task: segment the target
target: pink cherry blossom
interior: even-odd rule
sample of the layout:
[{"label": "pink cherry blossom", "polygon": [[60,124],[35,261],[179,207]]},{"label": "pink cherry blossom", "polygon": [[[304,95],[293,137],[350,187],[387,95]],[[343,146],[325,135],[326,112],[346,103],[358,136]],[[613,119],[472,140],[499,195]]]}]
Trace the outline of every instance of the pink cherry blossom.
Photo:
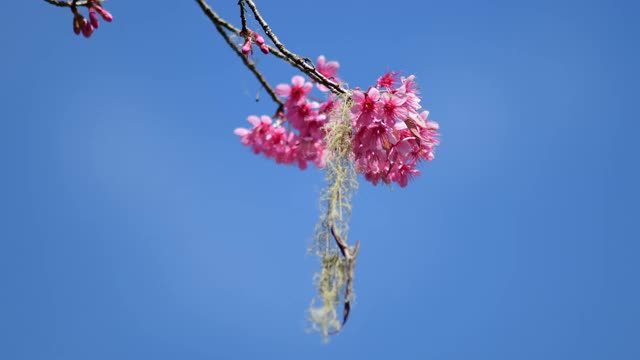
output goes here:
[{"label": "pink cherry blossom", "polygon": [[398,74],[395,72],[387,72],[387,73],[377,79],[376,86],[376,87],[381,88],[392,88],[395,84],[397,82],[397,78]]},{"label": "pink cherry blossom", "polygon": [[359,125],[365,125],[371,122],[374,118],[378,116],[378,112],[380,107],[380,94],[377,88],[372,87],[365,93],[358,90],[354,91],[352,95],[352,99],[355,103],[351,110],[354,122]]},{"label": "pink cherry blossom", "polygon": [[[419,165],[424,161],[432,161],[439,142],[439,124],[427,118],[430,113],[421,108],[418,88],[414,75],[398,80],[397,72],[389,72],[377,79],[376,87],[371,87],[365,92],[357,88],[350,93],[352,103],[349,114],[352,127],[352,154],[356,171],[364,175],[365,179],[375,185],[381,182],[388,184],[394,182],[401,187],[407,186],[412,179],[420,175]],[[319,167],[324,167],[326,158],[326,125],[341,100],[331,93],[321,102],[309,100],[313,85],[301,76],[294,76],[289,84],[281,84],[276,87],[276,94],[284,99],[283,111],[277,115],[279,120],[275,123],[267,116],[249,116],[248,121],[253,125],[252,129],[235,129],[243,145],[250,146],[256,154],[261,153],[281,164],[296,164],[301,169],[306,169],[310,162]],[[326,76],[334,76],[338,68],[337,62],[327,62],[321,55],[318,59],[317,69]],[[282,122],[288,123],[290,128],[283,126]]]},{"label": "pink cherry blossom", "polygon": [[409,180],[421,174],[417,167],[421,160],[433,161],[435,147],[439,144],[438,135],[438,124],[427,120],[428,111],[417,112],[421,109],[415,77],[402,78],[399,88],[391,88],[395,83],[395,73],[387,73],[378,79],[376,88],[370,88],[367,93],[357,90],[353,92],[352,99],[355,103],[351,110],[352,121],[354,128],[354,135],[352,141],[357,171],[363,173],[366,179],[375,185],[379,182],[396,182],[402,187],[408,186]]},{"label": "pink cherry blossom", "polygon": [[297,75],[292,78],[292,86],[285,84],[281,84],[277,85],[275,91],[278,96],[284,97],[288,97],[287,103],[291,104],[296,105],[304,101],[307,95],[312,91],[313,85],[309,82],[305,82],[305,79],[301,76]]},{"label": "pink cherry blossom", "polygon": [[381,105],[380,114],[381,119],[386,122],[389,126],[393,126],[396,120],[402,121],[408,117],[409,113],[406,109],[402,107],[406,101],[406,97],[402,97],[395,94],[385,93],[381,95],[380,101]]},{"label": "pink cherry blossom", "polygon": [[[340,65],[337,61],[331,61],[327,62],[325,57],[322,55],[317,58],[316,65],[316,70],[330,80],[335,82],[339,82],[341,80],[337,77],[337,73]],[[323,92],[330,91],[327,87],[321,84],[317,84],[318,89]]]}]

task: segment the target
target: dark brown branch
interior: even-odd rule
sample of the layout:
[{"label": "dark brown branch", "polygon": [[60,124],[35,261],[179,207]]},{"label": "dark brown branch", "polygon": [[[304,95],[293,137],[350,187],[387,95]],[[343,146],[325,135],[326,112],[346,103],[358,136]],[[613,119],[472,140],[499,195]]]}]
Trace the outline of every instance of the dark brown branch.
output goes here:
[{"label": "dark brown branch", "polygon": [[235,43],[231,39],[224,29],[222,24],[218,21],[218,16],[208,5],[204,0],[196,0],[205,14],[206,14],[215,26],[217,30],[227,43],[242,60],[244,64],[255,76],[262,86],[263,86],[274,102],[278,103],[278,107],[276,114],[282,110],[285,104],[278,97],[273,89],[256,67],[255,64],[250,62],[244,54],[240,51]]},{"label": "dark brown branch", "polygon": [[[242,30],[237,28],[227,21],[221,17],[214,11],[209,7],[206,1],[196,0],[202,8],[202,2],[209,9],[207,13],[205,10],[205,12],[212,22],[220,24],[223,27],[239,36],[244,37]],[[322,83],[317,76],[315,78],[313,74],[307,73],[306,69],[302,68],[294,62],[287,58],[278,48],[268,45],[271,54],[287,62],[294,67],[313,78],[315,80]],[[302,62],[311,62],[309,58],[305,58]],[[314,70],[315,70],[315,67],[309,66]]]},{"label": "dark brown branch", "polygon": [[268,24],[261,15],[255,4],[252,0],[245,0],[252,11],[255,18],[261,26],[266,34],[285,57],[285,59],[304,73],[308,75],[314,80],[330,89],[334,93],[338,95],[343,95],[347,93],[347,90],[343,88],[338,84],[330,80],[323,75],[310,63],[310,59],[301,57],[293,53],[287,49],[273,32]]},{"label": "dark brown branch", "polygon": [[[239,36],[243,36],[242,34],[242,30],[237,28],[222,18],[210,8],[206,2],[202,1],[206,6],[209,10],[209,14],[205,12],[212,22],[218,23],[225,28]],[[270,50],[270,53],[277,57],[281,59],[286,60],[285,56],[281,53],[278,49],[271,46],[268,46]],[[202,7],[201,1],[196,0],[200,5]]]},{"label": "dark brown branch", "polygon": [[[46,2],[52,5],[60,7],[69,7],[76,6],[85,7],[89,5],[90,1],[72,1],[52,0],[43,0]],[[95,0],[94,3],[99,3],[100,1]]]},{"label": "dark brown branch", "polygon": [[[344,300],[343,313],[343,318],[341,328],[345,325],[349,317],[351,306],[351,298],[353,290],[353,281],[355,270],[355,263],[360,247],[360,241],[357,241],[354,247],[349,247],[347,243],[336,233],[334,225],[331,228],[331,233],[334,238],[337,245],[345,260],[345,264],[347,275]],[[330,334],[337,334],[341,329],[334,331]]]},{"label": "dark brown branch", "polygon": [[244,0],[238,0],[238,4],[240,8],[240,14],[242,30],[241,29],[242,33],[248,35],[247,21],[246,18],[246,12]]}]

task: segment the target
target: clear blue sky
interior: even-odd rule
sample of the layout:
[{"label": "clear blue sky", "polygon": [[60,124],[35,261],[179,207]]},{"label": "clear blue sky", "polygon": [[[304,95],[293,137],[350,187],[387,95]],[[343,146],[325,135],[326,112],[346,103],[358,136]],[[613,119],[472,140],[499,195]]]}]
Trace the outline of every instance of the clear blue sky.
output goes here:
[{"label": "clear blue sky", "polygon": [[[341,63],[341,76],[353,86],[367,87],[387,69],[417,74],[431,117],[440,122],[443,136],[435,161],[422,168],[424,175],[405,189],[378,187],[363,183],[355,199],[351,238],[363,241],[356,276],[357,302],[346,330],[325,346],[318,336],[305,333],[305,312],[314,293],[311,279],[318,262],[305,254],[318,213],[318,193],[323,185],[322,172],[275,165],[242,147],[233,132],[251,114],[272,113],[273,107],[263,92],[260,103],[253,101],[259,86],[231,52],[193,1],[108,1],[116,21],[98,30],[90,41],[72,35],[71,13],[36,0],[4,3],[0,25],[0,163],[0,359],[39,359],[332,359],[640,359],[639,217],[637,132],[639,5],[631,1],[321,1],[265,0],[257,2],[274,29],[292,50],[312,58],[322,54]],[[288,82],[295,70],[270,58],[258,57],[270,82]],[[236,20],[236,0],[210,2],[220,13]]]}]

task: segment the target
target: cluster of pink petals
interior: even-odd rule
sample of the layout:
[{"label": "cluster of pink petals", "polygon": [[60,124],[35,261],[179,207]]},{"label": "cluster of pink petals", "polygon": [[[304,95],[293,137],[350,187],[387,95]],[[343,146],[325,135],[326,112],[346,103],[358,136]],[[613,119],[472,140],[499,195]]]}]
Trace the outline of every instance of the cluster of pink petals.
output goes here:
[{"label": "cluster of pink petals", "polygon": [[[435,148],[439,143],[438,124],[428,119],[428,112],[421,108],[419,93],[413,76],[399,78],[397,73],[389,72],[378,79],[375,86],[364,92],[358,89],[353,92],[351,97],[354,103],[350,112],[353,129],[352,148],[357,172],[364,174],[366,179],[376,185],[381,181],[388,184],[394,182],[405,188],[410,179],[421,174],[417,168],[420,161],[433,161]],[[251,147],[256,154],[262,153],[279,163],[296,164],[304,170],[311,161],[318,167],[325,166],[326,145],[325,140],[326,132],[324,127],[333,109],[338,105],[336,97],[330,93],[322,103],[309,99],[314,85],[301,76],[294,76],[290,84],[280,84],[275,89],[276,94],[285,99],[284,111],[276,116],[280,118],[274,122],[269,116],[249,116],[248,120],[252,125],[251,129],[239,128],[235,130],[243,145]],[[335,80],[339,66],[337,62],[327,62],[322,55],[318,60],[316,69],[328,78]],[[317,85],[323,93],[328,89]]]},{"label": "cluster of pink petals", "polygon": [[263,37],[259,34],[250,30],[247,31],[249,35],[245,37],[245,42],[241,48],[242,53],[247,57],[253,52],[252,45],[255,42],[258,46],[260,48],[261,52],[265,54],[269,54],[269,48],[266,43]]},{"label": "cluster of pink petals", "polygon": [[81,32],[85,38],[89,38],[99,26],[99,19],[98,14],[107,22],[111,22],[114,17],[99,4],[91,1],[86,5],[89,9],[89,19],[87,20],[77,9],[77,7],[72,7],[72,11],[74,15],[73,22],[73,30],[76,35],[80,35]]},{"label": "cluster of pink petals", "polygon": [[423,110],[420,105],[420,99],[414,77],[401,78],[399,86],[395,87],[398,82],[397,73],[388,73],[378,79],[376,86],[370,88],[365,92],[358,90],[353,92],[352,99],[355,103],[351,109],[351,118],[354,129],[352,142],[357,171],[364,174],[366,179],[376,185],[381,181],[385,183],[395,182],[402,187],[406,186],[410,179],[420,174],[417,166],[421,160],[433,161],[435,147],[439,144],[437,131],[439,127],[436,122],[428,120],[428,112]]},{"label": "cluster of pink petals", "polygon": [[[253,129],[237,128],[234,133],[240,136],[242,144],[251,147],[256,154],[262,153],[266,156],[275,159],[276,163],[289,164],[297,164],[300,169],[306,169],[309,162],[320,168],[324,167],[326,150],[324,126],[335,103],[333,96],[329,96],[325,102],[320,103],[310,100],[308,96],[313,88],[312,83],[308,82],[301,76],[294,76],[290,84],[279,84],[275,90],[277,95],[286,99],[283,113],[279,114],[281,120],[274,123],[270,117],[264,115],[259,119],[255,116],[249,116],[248,121],[253,125]],[[289,130],[283,124],[285,120],[290,126]]]}]

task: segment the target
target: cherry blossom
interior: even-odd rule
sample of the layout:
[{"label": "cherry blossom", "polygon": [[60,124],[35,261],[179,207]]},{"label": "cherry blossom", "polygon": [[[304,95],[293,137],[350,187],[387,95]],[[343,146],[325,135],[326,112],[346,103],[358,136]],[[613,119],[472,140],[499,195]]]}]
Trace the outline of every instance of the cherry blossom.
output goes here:
[{"label": "cherry blossom", "polygon": [[[388,184],[396,183],[401,187],[407,186],[411,180],[420,175],[419,165],[424,161],[433,161],[435,154],[435,149],[439,144],[439,124],[427,118],[429,113],[420,106],[421,99],[414,75],[400,78],[397,72],[388,72],[377,79],[375,86],[369,87],[366,92],[357,88],[350,93],[349,119],[352,127],[351,150],[356,171],[364,175],[365,179],[375,185],[381,182]],[[269,116],[251,116],[247,119],[253,125],[252,129],[235,129],[242,144],[251,147],[256,154],[262,153],[281,164],[295,164],[301,169],[306,169],[309,162],[320,168],[325,165],[326,153],[326,126],[343,100],[319,87],[325,96],[323,101],[310,100],[313,85],[302,76],[294,76],[289,84],[279,84],[275,89],[276,94],[284,99],[283,109],[275,123]],[[318,72],[329,78],[337,79],[338,62],[327,62],[324,56],[319,56],[317,63]],[[254,36],[256,43],[263,42]]]}]

